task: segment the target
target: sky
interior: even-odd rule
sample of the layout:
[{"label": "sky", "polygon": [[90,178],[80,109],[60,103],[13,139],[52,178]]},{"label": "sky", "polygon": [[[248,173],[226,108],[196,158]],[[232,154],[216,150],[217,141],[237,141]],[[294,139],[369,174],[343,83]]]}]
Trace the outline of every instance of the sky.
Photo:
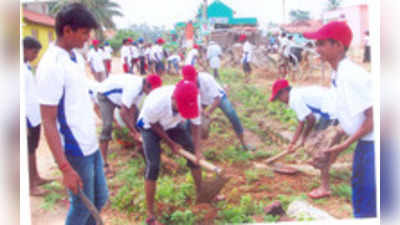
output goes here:
[{"label": "sky", "polygon": [[[113,0],[120,4],[124,17],[115,17],[114,20],[118,28],[125,28],[132,24],[137,24],[146,23],[150,25],[160,26],[164,26],[168,29],[172,29],[176,22],[187,21],[195,16],[198,6],[204,1],[200,0]],[[235,17],[256,17],[262,27],[270,22],[278,23],[282,23],[282,0],[220,0],[229,6],[236,12]],[[298,9],[310,11],[312,17],[318,17],[326,6],[328,0],[286,0],[286,13],[293,9]],[[362,3],[368,3],[369,0],[342,0],[342,6],[356,5]],[[208,4],[212,3],[215,0],[208,0]],[[287,15],[287,21],[290,19]]]}]

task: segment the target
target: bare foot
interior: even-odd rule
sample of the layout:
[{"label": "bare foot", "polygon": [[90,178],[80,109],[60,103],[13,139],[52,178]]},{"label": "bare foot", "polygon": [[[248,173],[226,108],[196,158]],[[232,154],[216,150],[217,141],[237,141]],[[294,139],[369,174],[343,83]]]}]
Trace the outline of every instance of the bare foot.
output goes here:
[{"label": "bare foot", "polygon": [[309,193],[308,194],[309,197],[313,199],[318,199],[328,197],[331,195],[331,191],[322,187],[318,187],[320,188],[317,188],[313,190]]}]

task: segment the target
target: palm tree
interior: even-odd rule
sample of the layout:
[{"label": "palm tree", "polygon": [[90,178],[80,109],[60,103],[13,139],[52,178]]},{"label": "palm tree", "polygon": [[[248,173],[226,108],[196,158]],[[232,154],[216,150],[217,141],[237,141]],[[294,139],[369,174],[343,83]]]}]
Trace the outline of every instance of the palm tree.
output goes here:
[{"label": "palm tree", "polygon": [[74,2],[78,2],[82,4],[87,6],[88,8],[93,14],[100,25],[102,29],[98,29],[97,36],[101,39],[103,39],[103,28],[115,28],[115,24],[112,19],[113,16],[123,16],[119,4],[111,0],[61,0],[52,3],[51,2],[49,6],[50,10],[50,14],[56,15],[61,8],[66,5]]}]

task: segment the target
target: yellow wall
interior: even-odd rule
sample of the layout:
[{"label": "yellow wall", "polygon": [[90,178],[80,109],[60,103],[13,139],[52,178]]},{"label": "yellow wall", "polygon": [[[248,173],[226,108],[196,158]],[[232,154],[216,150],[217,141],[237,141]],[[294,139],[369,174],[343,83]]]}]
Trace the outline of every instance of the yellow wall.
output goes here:
[{"label": "yellow wall", "polygon": [[49,37],[49,32],[51,32],[53,37],[53,41],[55,41],[56,37],[55,31],[53,27],[46,26],[32,23],[28,21],[24,20],[23,19],[22,32],[23,37],[29,36],[33,36],[33,30],[37,30],[37,38],[40,43],[41,43],[42,47],[42,48],[36,60],[32,62],[32,66],[36,66],[38,62],[39,62],[41,57],[47,49],[50,42]]}]

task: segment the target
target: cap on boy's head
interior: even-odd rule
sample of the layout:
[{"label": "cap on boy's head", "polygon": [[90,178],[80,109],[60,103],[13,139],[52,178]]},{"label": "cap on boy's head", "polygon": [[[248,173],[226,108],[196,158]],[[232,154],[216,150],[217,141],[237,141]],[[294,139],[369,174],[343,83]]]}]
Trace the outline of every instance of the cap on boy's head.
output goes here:
[{"label": "cap on boy's head", "polygon": [[239,41],[242,42],[246,40],[247,38],[248,37],[244,34],[241,34],[239,37]]},{"label": "cap on boy's head", "polygon": [[186,65],[182,67],[182,71],[183,79],[186,80],[194,82],[196,82],[197,77],[198,73],[195,68],[191,65]]},{"label": "cap on boy's head", "polygon": [[194,49],[199,49],[199,45],[195,44],[193,46]]},{"label": "cap on boy's head", "polygon": [[92,41],[92,45],[94,46],[98,46],[100,43],[100,41],[95,39],[93,40]]},{"label": "cap on boy's head", "polygon": [[162,84],[162,79],[156,74],[151,74],[146,77],[146,82],[150,84],[151,86],[151,90],[153,90],[161,86]]},{"label": "cap on boy's head", "polygon": [[176,86],[174,91],[173,96],[176,101],[178,111],[183,118],[190,119],[195,118],[199,116],[198,95],[198,91],[197,87],[195,83],[187,80],[180,80],[182,81],[178,82]]},{"label": "cap on boy's head", "polygon": [[303,33],[304,37],[309,39],[322,40],[332,39],[341,42],[345,47],[349,47],[350,44],[352,40],[353,35],[351,30],[347,23],[338,21],[334,21],[325,25],[315,32],[307,32]]},{"label": "cap on boy's head", "polygon": [[272,93],[270,99],[270,101],[274,101],[275,100],[277,96],[279,91],[287,87],[289,87],[289,84],[287,80],[283,79],[279,79],[275,81],[272,87]]},{"label": "cap on boy's head", "polygon": [[127,39],[128,43],[132,43],[133,41],[133,39],[131,38],[129,38]]},{"label": "cap on boy's head", "polygon": [[157,44],[163,44],[166,42],[162,39],[164,38],[158,38],[157,40]]}]

